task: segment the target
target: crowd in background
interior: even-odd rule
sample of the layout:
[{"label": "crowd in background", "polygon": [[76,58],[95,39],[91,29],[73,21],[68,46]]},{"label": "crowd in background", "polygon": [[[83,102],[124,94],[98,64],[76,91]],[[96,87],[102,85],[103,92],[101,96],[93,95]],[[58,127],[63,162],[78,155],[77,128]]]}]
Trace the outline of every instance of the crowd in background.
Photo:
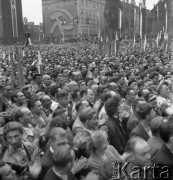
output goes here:
[{"label": "crowd in background", "polygon": [[[22,49],[18,48],[22,59],[25,85],[19,86],[20,74],[16,68],[18,63],[14,56],[14,66],[12,66],[8,53],[13,47],[0,47],[1,51],[6,53],[6,57],[1,57],[0,78],[0,171],[0,179],[5,180],[15,180],[19,179],[34,180],[101,180],[122,179],[126,180],[141,179],[173,179],[172,169],[173,165],[173,58],[172,51],[167,49],[163,46],[152,48],[147,43],[145,51],[140,43],[135,44],[127,40],[122,40],[119,44],[119,49],[117,55],[109,57],[109,49],[104,44],[101,57],[96,44],[88,43],[82,43],[58,45],[39,46],[42,61],[41,74],[38,70],[38,47],[34,46],[28,50],[22,56]],[[117,169],[118,165],[122,165],[127,165],[124,173],[120,173]],[[14,71],[15,79],[11,77],[12,67]],[[134,166],[139,170],[134,172]],[[112,55],[114,47],[112,45]]]}]

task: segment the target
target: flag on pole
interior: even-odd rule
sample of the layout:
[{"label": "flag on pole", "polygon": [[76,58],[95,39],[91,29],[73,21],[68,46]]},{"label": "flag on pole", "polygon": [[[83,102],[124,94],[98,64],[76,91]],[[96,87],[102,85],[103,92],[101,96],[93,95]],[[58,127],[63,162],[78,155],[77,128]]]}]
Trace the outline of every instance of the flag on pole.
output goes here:
[{"label": "flag on pole", "polygon": [[99,49],[100,54],[102,57],[102,43],[103,41],[102,36],[98,39]]},{"label": "flag on pole", "polygon": [[147,43],[146,35],[145,34],[144,43],[144,51],[145,51]]},{"label": "flag on pole", "polygon": [[109,41],[109,37],[107,35],[106,40],[106,45]]},{"label": "flag on pole", "polygon": [[119,26],[120,32],[120,36],[121,38],[121,34],[122,24],[122,10],[123,9],[119,8]]},{"label": "flag on pole", "polygon": [[11,12],[12,23],[12,27],[13,37],[18,37],[18,30],[17,15],[17,11],[16,0],[10,0]]},{"label": "flag on pole", "polygon": [[98,10],[97,15],[98,21],[100,24],[100,14]]},{"label": "flag on pole", "polygon": [[156,39],[157,49],[159,46],[159,32]]},{"label": "flag on pole", "polygon": [[25,57],[25,51],[23,50],[22,52],[22,56]]},{"label": "flag on pole", "polygon": [[117,44],[118,38],[117,33],[116,31],[115,40],[115,58],[117,55]]},{"label": "flag on pole", "polygon": [[136,42],[136,38],[134,33],[134,41],[133,46],[135,47]]},{"label": "flag on pole", "polygon": [[2,54],[3,61],[6,57],[6,55],[4,51]]},{"label": "flag on pole", "polygon": [[142,40],[142,27],[143,21],[142,8],[142,4],[140,2],[140,37]]},{"label": "flag on pole", "polygon": [[11,61],[11,54],[9,52],[8,57],[9,64]]},{"label": "flag on pole", "polygon": [[134,8],[134,33],[136,33],[136,8]]},{"label": "flag on pole", "polygon": [[165,2],[165,8],[166,14],[165,19],[166,17],[165,22],[165,31],[169,30],[168,29],[168,13],[167,2]]},{"label": "flag on pole", "polygon": [[101,34],[100,27],[99,25],[98,37],[99,40],[101,38]]},{"label": "flag on pole", "polygon": [[38,54],[38,70],[39,74],[42,74],[42,61],[40,51],[39,49]]},{"label": "flag on pole", "polygon": [[157,10],[157,21],[159,18],[159,8],[158,4],[156,8]]},{"label": "flag on pole", "polygon": [[11,54],[10,52],[8,58],[9,56],[9,63],[10,63],[12,68],[11,69],[11,77],[12,89],[14,92],[15,88],[15,83],[16,85],[15,81],[15,77],[14,64],[14,58],[13,60],[14,54],[13,56],[14,52],[12,52],[12,57],[11,59]]},{"label": "flag on pole", "polygon": [[20,88],[25,85],[24,76],[23,72],[23,68],[21,60],[19,55],[19,51],[20,50],[16,49],[16,56],[18,64],[18,71],[19,75],[18,73],[19,77],[19,86]]}]

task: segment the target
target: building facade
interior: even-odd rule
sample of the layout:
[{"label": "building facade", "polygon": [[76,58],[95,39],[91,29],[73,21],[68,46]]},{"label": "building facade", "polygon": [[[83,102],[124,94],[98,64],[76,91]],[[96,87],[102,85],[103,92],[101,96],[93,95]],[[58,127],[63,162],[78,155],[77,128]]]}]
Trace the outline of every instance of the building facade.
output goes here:
[{"label": "building facade", "polygon": [[105,0],[42,0],[43,14],[44,33],[46,42],[58,42],[60,39],[65,38],[84,36],[95,36],[97,35],[99,30],[99,25],[102,31],[105,25],[104,14]]},{"label": "building facade", "polygon": [[173,35],[173,1],[171,0],[160,0],[153,8],[148,14],[147,21],[148,25],[147,26],[147,32],[150,36],[151,34],[156,37],[159,32],[161,31],[165,31],[166,29],[166,3],[167,5],[167,31],[171,34]]}]

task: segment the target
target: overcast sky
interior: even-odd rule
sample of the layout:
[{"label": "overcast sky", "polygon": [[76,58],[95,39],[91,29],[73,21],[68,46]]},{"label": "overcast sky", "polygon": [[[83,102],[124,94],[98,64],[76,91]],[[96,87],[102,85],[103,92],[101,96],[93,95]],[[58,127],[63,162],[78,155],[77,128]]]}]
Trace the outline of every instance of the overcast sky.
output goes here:
[{"label": "overcast sky", "polygon": [[[42,1],[40,0],[22,0],[23,12],[23,17],[27,17],[28,19],[28,21],[32,21],[36,23],[34,24],[39,24],[39,22],[42,22]],[[153,8],[153,4],[155,4],[160,0],[146,0],[146,5],[148,9],[152,9]],[[136,0],[136,4],[138,5],[141,0]]]}]

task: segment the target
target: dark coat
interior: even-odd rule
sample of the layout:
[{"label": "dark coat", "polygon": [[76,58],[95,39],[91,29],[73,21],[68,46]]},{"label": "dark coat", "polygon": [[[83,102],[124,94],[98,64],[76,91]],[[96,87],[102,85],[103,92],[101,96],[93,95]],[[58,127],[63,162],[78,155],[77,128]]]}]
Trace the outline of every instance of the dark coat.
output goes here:
[{"label": "dark coat", "polygon": [[141,137],[142,138],[146,140],[147,142],[150,137],[140,122],[132,131],[130,135],[130,137],[135,136]]},{"label": "dark coat", "polygon": [[[53,168],[49,169],[49,170],[46,174],[44,178],[44,180],[62,180],[62,178],[61,178],[54,173]],[[67,174],[68,180],[75,180],[75,178],[73,174],[72,174],[69,170]]]},{"label": "dark coat", "polygon": [[[163,173],[163,172],[168,170],[168,178],[165,179],[169,179],[167,180],[171,179],[172,180],[173,178],[173,153],[169,150],[165,144],[163,144],[161,148],[156,155],[152,158],[152,162],[158,167],[160,168],[157,168],[156,175],[154,176],[159,177],[161,177],[156,179],[162,180],[160,179],[164,179],[164,178],[162,178],[167,176],[167,173]],[[159,176],[162,175],[162,177]]]},{"label": "dark coat", "polygon": [[45,175],[49,169],[53,166],[53,156],[50,150],[48,150],[44,155],[42,158],[41,162],[42,166],[42,169],[40,175],[40,179],[42,179],[43,180]]},{"label": "dark coat", "polygon": [[109,119],[105,122],[104,126],[107,126],[108,130],[108,136],[110,144],[111,145],[122,155],[124,153],[128,138],[127,131],[124,125],[121,126],[119,119],[114,117],[109,117]]}]

